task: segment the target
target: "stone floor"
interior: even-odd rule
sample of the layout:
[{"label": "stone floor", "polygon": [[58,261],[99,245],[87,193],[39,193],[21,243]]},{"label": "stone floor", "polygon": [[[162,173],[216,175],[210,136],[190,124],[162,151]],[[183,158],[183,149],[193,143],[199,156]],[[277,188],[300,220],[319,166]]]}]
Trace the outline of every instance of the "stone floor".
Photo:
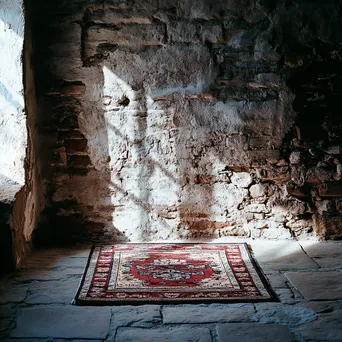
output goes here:
[{"label": "stone floor", "polygon": [[70,304],[77,289],[89,251],[89,247],[79,246],[72,248],[51,249],[35,251],[29,258],[21,271],[11,274],[0,280],[0,340],[16,342],[21,341],[97,341],[138,342],[143,341],[160,342],[236,342],[253,341],[257,342],[298,341],[342,341],[342,242],[254,241],[247,241],[252,247],[254,254],[281,301],[280,303],[217,304],[203,305],[155,305],[100,307],[79,307]]}]

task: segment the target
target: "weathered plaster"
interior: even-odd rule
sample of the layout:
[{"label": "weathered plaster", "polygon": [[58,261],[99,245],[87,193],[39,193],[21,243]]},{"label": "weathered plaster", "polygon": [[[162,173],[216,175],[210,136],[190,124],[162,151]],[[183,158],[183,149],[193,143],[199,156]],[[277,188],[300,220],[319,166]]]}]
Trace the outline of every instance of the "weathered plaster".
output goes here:
[{"label": "weathered plaster", "polygon": [[[32,52],[31,41],[31,36],[27,31],[26,19],[23,1],[0,0],[0,40],[1,52],[0,75],[0,203],[8,207],[9,219],[0,218],[2,235],[6,232],[6,239],[1,243],[7,246],[12,245],[12,257],[16,268],[20,265],[30,246],[33,230],[36,228],[40,211],[41,194],[39,194],[39,178],[37,171],[36,147],[34,142],[35,128],[35,95],[32,69],[30,65]],[[27,71],[24,77],[24,67]]]},{"label": "weathered plaster", "polygon": [[[63,2],[55,6],[45,3],[36,8],[38,47],[36,67],[39,75],[39,110],[50,133],[45,154],[49,164],[44,170],[45,180],[49,187],[48,212],[55,219],[55,228],[49,220],[45,228],[54,234],[107,241],[120,239],[134,241],[200,238],[212,239],[232,235],[245,235],[272,239],[314,236],[315,228],[317,235],[324,236],[327,228],[318,228],[316,215],[336,214],[335,202],[328,204],[315,195],[318,183],[341,179],[340,160],[332,161],[332,141],[326,140],[329,150],[322,158],[330,161],[325,164],[308,156],[316,142],[311,142],[310,146],[300,139],[300,127],[296,126],[301,109],[296,112],[292,105],[308,85],[296,92],[290,85],[294,75],[301,75],[314,59],[323,58],[317,55],[315,32],[323,39],[337,45],[334,34],[325,25],[328,6],[322,5],[322,12],[309,6],[292,3],[287,8],[284,1],[224,1],[128,1],[95,3],[86,0]],[[309,23],[297,28],[300,36],[286,24],[295,20],[297,24],[310,13]],[[305,150],[303,162],[294,156],[301,147]],[[301,194],[297,187],[305,186],[307,193]],[[338,26],[338,17],[333,15],[334,25]]]},{"label": "weathered plaster", "polygon": [[26,119],[24,110],[23,79],[23,72],[22,55],[24,39],[24,20],[23,5],[22,1],[0,0],[0,40],[1,52],[0,75],[0,173],[10,179],[24,186],[25,178],[24,165],[25,151],[27,142],[26,127]]}]

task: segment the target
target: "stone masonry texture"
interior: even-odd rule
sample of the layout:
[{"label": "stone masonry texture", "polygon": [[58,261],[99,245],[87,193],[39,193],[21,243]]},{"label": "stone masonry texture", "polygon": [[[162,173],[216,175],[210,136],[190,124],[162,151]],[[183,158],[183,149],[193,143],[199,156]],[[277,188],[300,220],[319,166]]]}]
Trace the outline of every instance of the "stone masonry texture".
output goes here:
[{"label": "stone masonry texture", "polygon": [[43,1],[31,0],[34,39],[33,49],[39,122],[37,133],[41,142],[42,177],[47,196],[46,207],[37,240],[48,234],[56,239],[107,241],[130,241],[211,239],[235,235],[270,239],[319,237],[324,238],[339,238],[342,234],[340,217],[342,188],[340,181],[342,173],[341,117],[338,110],[339,94],[342,85],[340,37],[342,8],[339,4],[263,0],[224,1],[128,0],[97,1],[93,0]]}]

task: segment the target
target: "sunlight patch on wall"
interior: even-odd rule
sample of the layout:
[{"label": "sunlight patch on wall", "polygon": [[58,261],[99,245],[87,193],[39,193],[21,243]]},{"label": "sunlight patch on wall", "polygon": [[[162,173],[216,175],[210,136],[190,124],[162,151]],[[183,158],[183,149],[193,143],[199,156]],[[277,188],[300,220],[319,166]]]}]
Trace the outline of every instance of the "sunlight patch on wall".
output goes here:
[{"label": "sunlight patch on wall", "polygon": [[2,1],[0,11],[0,44],[2,52],[1,54],[0,75],[0,172],[9,179],[20,184],[24,184],[24,161],[27,141],[26,122],[26,117],[24,111],[23,67],[22,61],[24,23],[23,11],[21,7],[21,2],[15,1]]},{"label": "sunlight patch on wall", "polygon": [[[110,159],[112,202],[117,208],[113,214],[113,223],[115,227],[126,234],[133,240],[143,240],[148,238],[152,231],[159,231],[161,238],[170,234],[171,230],[168,220],[160,216],[160,210],[176,204],[179,198],[179,188],[177,178],[174,171],[170,172],[166,157],[161,155],[166,152],[161,150],[161,144],[171,144],[165,136],[165,132],[161,132],[158,123],[166,114],[146,93],[145,89],[134,90],[124,81],[111,71],[108,67],[104,66],[103,108],[105,120],[107,126],[108,146],[108,151]],[[172,149],[168,149],[171,153],[170,158],[172,158]]]}]

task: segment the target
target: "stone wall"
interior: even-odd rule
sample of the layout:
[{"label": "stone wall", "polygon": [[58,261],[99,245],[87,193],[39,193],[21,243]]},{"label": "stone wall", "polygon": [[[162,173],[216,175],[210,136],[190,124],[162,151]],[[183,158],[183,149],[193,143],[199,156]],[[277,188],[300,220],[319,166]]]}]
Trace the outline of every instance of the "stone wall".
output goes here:
[{"label": "stone wall", "polygon": [[34,159],[35,151],[32,145],[31,125],[34,111],[31,105],[35,100],[34,93],[34,85],[27,81],[30,76],[30,67],[27,68],[27,79],[24,79],[24,67],[29,66],[30,56],[30,48],[27,55],[23,53],[30,40],[25,25],[24,1],[0,0],[0,40],[1,52],[0,75],[0,255],[1,261],[0,272],[20,265],[22,259],[29,249],[33,230],[37,225],[40,209],[37,193],[40,181],[35,175],[35,166]]},{"label": "stone wall", "polygon": [[22,5],[22,1],[1,0],[0,5],[0,42],[1,48],[0,79],[0,165],[0,173],[3,178],[7,178],[19,186],[24,184],[24,163],[26,143],[26,124],[24,108],[23,87],[22,77],[23,77],[21,56],[22,56],[24,36],[24,17]]},{"label": "stone wall", "polygon": [[342,231],[338,218],[341,211],[341,158],[340,121],[336,107],[341,82],[338,70],[341,66],[339,29],[341,9],[338,5],[303,3],[287,1],[177,1],[173,0],[111,1],[32,1],[36,44],[34,54],[38,103],[39,131],[41,163],[47,166],[41,171],[47,191],[46,219],[40,230],[43,237],[47,232],[57,238],[134,241],[206,239],[235,235],[270,238],[339,237]]}]

